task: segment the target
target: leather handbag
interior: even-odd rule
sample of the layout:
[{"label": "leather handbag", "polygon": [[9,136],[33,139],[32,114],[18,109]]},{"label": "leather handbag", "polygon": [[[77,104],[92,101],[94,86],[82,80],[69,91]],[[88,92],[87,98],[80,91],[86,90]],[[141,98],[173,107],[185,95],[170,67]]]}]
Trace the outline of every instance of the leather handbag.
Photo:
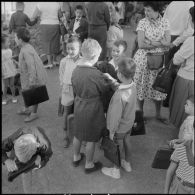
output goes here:
[{"label": "leather handbag", "polygon": [[174,149],[169,146],[170,145],[167,145],[163,146],[159,147],[159,148],[156,153],[152,164],[152,168],[161,169],[168,169],[168,168],[170,164],[170,158],[174,150]]},{"label": "leather handbag", "polygon": [[121,166],[120,153],[119,144],[115,141],[111,140],[108,136],[106,136],[102,138],[101,146],[101,150],[102,148],[104,152],[104,156],[112,162],[119,167]]},{"label": "leather handbag", "polygon": [[135,114],[135,119],[134,124],[131,131],[131,136],[139,135],[143,135],[146,134],[145,130],[145,126],[143,116],[143,112],[138,110],[137,110]]},{"label": "leather handbag", "polygon": [[28,172],[34,168],[38,167],[37,166],[35,163],[35,161],[37,157],[36,153],[35,155],[33,155],[31,159],[26,163],[24,163],[20,162],[17,158],[15,161],[16,164],[18,168],[18,170],[11,172],[8,173],[8,181],[11,182],[18,176],[23,173],[27,173]]},{"label": "leather handbag", "polygon": [[38,86],[34,86],[33,88],[26,90],[24,90],[23,89],[22,94],[24,101],[26,107],[27,107],[41,103],[46,101],[50,99],[49,98],[46,86],[45,85],[42,85]]},{"label": "leather handbag", "polygon": [[162,68],[165,61],[165,56],[164,52],[154,53],[152,53],[148,52],[147,55],[147,65],[149,70],[157,70],[161,68],[161,66]]},{"label": "leather handbag", "polygon": [[172,59],[169,63],[169,65],[161,69],[156,78],[152,86],[153,88],[154,89],[160,92],[168,94],[171,92],[172,87],[174,80],[173,76],[171,75],[173,74],[172,71],[171,66],[172,68]]}]

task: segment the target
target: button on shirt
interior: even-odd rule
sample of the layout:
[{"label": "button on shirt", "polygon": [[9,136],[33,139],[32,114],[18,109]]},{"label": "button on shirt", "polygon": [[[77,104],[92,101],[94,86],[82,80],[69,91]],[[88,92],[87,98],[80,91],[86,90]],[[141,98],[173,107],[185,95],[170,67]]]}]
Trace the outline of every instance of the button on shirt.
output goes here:
[{"label": "button on shirt", "polygon": [[114,132],[121,133],[125,133],[131,129],[134,123],[135,118],[136,104],[136,98],[137,100],[136,94],[137,94],[136,90],[136,86],[134,82],[130,83],[132,84],[127,85],[121,84],[117,90],[115,92],[110,102],[107,114],[107,129],[109,129],[111,133],[116,133]]}]

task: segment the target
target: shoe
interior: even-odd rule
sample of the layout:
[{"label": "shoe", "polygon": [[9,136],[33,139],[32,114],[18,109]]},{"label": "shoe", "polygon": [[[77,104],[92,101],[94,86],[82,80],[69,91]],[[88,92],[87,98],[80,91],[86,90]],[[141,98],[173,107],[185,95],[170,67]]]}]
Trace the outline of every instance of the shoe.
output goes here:
[{"label": "shoe", "polygon": [[27,109],[26,110],[22,109],[23,110],[19,110],[18,109],[17,114],[22,115],[30,115],[31,113],[31,111]]},{"label": "shoe", "polygon": [[59,66],[59,62],[55,61],[53,63],[54,66]]},{"label": "shoe", "polygon": [[81,157],[79,160],[75,161],[72,162],[72,163],[74,167],[78,167],[80,163],[83,159],[85,157],[84,153],[80,153]]},{"label": "shoe", "polygon": [[102,168],[102,163],[100,162],[95,162],[94,165],[94,167],[90,168],[85,168],[85,173],[88,174],[98,170]]},{"label": "shoe", "polygon": [[26,122],[30,122],[38,118],[38,115],[34,113],[32,113],[23,121]]},{"label": "shoe", "polygon": [[19,101],[15,98],[13,98],[12,101],[12,103],[17,103]]},{"label": "shoe", "polygon": [[64,148],[68,148],[70,143],[68,136],[67,138],[64,138]]},{"label": "shoe", "polygon": [[113,178],[118,179],[120,178],[120,169],[115,168],[111,168],[103,167],[101,170],[103,174],[104,174]]},{"label": "shoe", "polygon": [[124,168],[125,171],[127,172],[131,172],[132,170],[130,163],[123,159],[121,161],[121,167]]}]

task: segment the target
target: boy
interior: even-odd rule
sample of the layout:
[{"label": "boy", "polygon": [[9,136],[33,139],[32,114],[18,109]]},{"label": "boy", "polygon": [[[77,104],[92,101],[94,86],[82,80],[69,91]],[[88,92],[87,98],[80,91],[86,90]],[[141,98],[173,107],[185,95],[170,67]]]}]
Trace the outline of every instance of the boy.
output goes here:
[{"label": "boy", "polygon": [[[136,66],[134,62],[131,58],[121,57],[117,63],[118,67],[118,71],[117,75],[121,83],[119,87],[115,92],[110,102],[107,114],[107,128],[110,133],[110,139],[118,141],[120,147],[121,155],[123,151],[125,155],[121,156],[121,165],[127,172],[131,172],[130,157],[130,137],[131,129],[133,125],[135,117],[136,105],[136,86],[133,80],[134,75]],[[103,174],[107,175],[113,178],[118,179],[120,178],[120,168],[115,166],[112,168],[105,168],[107,167],[102,168]],[[109,75],[105,74],[111,79],[113,79]]]},{"label": "boy", "polygon": [[82,43],[87,37],[88,35],[88,24],[87,20],[83,17],[84,11],[83,7],[81,5],[77,5],[75,9],[75,16],[76,16],[75,18],[71,20],[69,28],[69,30],[73,32],[73,34],[78,34],[79,37]]}]

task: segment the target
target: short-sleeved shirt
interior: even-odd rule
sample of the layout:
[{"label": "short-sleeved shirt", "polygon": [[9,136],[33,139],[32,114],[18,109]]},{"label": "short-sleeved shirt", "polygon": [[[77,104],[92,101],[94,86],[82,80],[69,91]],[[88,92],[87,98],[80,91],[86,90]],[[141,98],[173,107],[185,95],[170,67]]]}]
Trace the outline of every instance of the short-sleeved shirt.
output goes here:
[{"label": "short-sleeved shirt", "polygon": [[[146,17],[139,21],[136,31],[144,31],[146,39],[150,40],[151,41],[160,41],[164,36],[166,31],[170,30],[170,28],[169,23],[167,19],[163,18],[159,15],[159,16],[156,21],[151,21]],[[165,50],[166,49],[160,48],[154,48],[156,49],[151,49],[150,52],[161,52]],[[166,50],[168,49],[167,47]]]},{"label": "short-sleeved shirt", "polygon": [[172,161],[178,164],[178,167],[176,171],[176,176],[187,182],[194,184],[194,156],[192,153],[192,144],[193,144],[191,140],[184,145],[180,145],[182,146],[176,148],[171,157],[171,161]]}]

